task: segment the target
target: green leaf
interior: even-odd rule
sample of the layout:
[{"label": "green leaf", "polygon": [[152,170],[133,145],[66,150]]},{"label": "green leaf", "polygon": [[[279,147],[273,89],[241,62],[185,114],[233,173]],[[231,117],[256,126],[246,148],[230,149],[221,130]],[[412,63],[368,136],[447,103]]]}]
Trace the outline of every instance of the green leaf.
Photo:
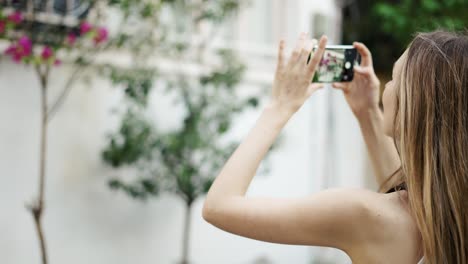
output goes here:
[{"label": "green leaf", "polygon": [[247,100],[247,104],[251,106],[252,107],[257,107],[259,103],[258,98],[254,97],[252,97]]},{"label": "green leaf", "polygon": [[109,187],[114,190],[116,190],[120,188],[121,188],[122,185],[120,181],[116,179],[111,179],[108,183]]},{"label": "green leaf", "polygon": [[119,167],[126,164],[132,164],[137,161],[150,156],[152,149],[148,146],[151,146],[153,141],[153,129],[149,123],[131,111],[128,111],[125,116],[118,132],[110,135],[110,144],[103,150],[102,154],[103,160],[114,167]]},{"label": "green leaf", "polygon": [[144,191],[148,193],[153,195],[157,195],[158,193],[158,187],[156,182],[152,180],[148,179],[144,179],[140,181]]},{"label": "green leaf", "polygon": [[422,0],[422,7],[426,10],[430,12],[433,12],[441,8],[440,4],[435,0]]},{"label": "green leaf", "polygon": [[212,185],[215,179],[211,178],[212,179],[205,179],[203,182],[203,192],[206,193],[208,192]]},{"label": "green leaf", "polygon": [[230,125],[230,121],[228,120],[224,120],[219,124],[218,125],[218,133],[223,134],[229,129]]}]

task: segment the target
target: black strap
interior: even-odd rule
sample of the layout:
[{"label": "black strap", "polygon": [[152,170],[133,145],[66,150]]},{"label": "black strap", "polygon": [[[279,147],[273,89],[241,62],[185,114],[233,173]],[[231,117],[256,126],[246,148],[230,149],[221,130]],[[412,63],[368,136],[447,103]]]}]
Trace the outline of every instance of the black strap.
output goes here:
[{"label": "black strap", "polygon": [[401,183],[398,185],[394,187],[393,187],[386,192],[386,193],[390,193],[395,192],[401,190],[407,190],[407,187],[405,182],[404,182],[402,183]]}]

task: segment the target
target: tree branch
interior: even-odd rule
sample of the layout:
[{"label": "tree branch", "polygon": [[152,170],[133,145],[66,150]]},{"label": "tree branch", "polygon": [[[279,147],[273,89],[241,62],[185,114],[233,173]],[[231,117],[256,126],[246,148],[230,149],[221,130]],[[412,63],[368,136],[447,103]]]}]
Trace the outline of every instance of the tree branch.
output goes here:
[{"label": "tree branch", "polygon": [[85,64],[81,64],[77,66],[72,74],[65,84],[60,94],[56,100],[52,104],[52,105],[48,111],[48,122],[52,120],[58,110],[63,104],[67,98],[71,91],[75,82],[80,76],[80,75],[88,66],[92,64],[96,56],[95,55],[100,52],[108,48],[110,45],[108,42],[107,44],[98,49],[94,49],[94,50],[89,52],[86,56],[88,56],[93,59],[91,59],[87,62]]},{"label": "tree branch", "polygon": [[80,73],[84,70],[84,66],[80,66],[79,68],[78,66],[67,81],[62,91],[58,97],[52,105],[48,111],[48,121],[52,120],[52,119],[60,107],[61,107],[68,96],[72,88],[74,83],[78,78]]},{"label": "tree branch", "polygon": [[39,65],[35,67],[37,73],[40,81],[41,91],[41,125],[40,148],[40,160],[39,179],[38,196],[36,202],[26,207],[31,211],[35,222],[35,225],[39,240],[41,253],[42,264],[47,264],[48,262],[45,238],[44,232],[42,226],[42,218],[44,207],[45,181],[46,162],[47,146],[47,122],[48,118],[47,109],[47,93],[48,79],[50,68],[48,64],[43,71]]}]

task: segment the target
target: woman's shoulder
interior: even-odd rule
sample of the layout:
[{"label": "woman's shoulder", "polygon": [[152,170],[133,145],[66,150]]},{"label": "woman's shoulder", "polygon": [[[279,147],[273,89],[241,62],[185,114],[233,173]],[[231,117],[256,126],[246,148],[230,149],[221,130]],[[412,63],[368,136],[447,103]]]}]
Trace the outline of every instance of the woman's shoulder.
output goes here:
[{"label": "woman's shoulder", "polygon": [[333,193],[335,195],[349,197],[349,199],[359,201],[366,209],[368,211],[373,215],[380,216],[384,216],[398,214],[409,215],[409,211],[407,190],[398,190],[386,193],[381,193],[366,189],[362,188],[348,188],[334,188],[326,189],[325,192]]},{"label": "woman's shoulder", "polygon": [[[364,237],[361,238],[371,243],[382,240],[397,240],[404,236],[413,236],[419,233],[409,208],[407,190],[398,190],[394,192],[386,193],[379,193],[367,189],[357,188],[333,188],[325,191],[329,193],[331,197],[340,197],[339,200],[353,208],[355,217],[353,218],[358,224],[354,226],[360,230]],[[341,207],[336,210],[343,210]]]},{"label": "woman's shoulder", "polygon": [[397,191],[386,193],[376,193],[368,197],[373,197],[368,206],[369,216],[374,223],[376,228],[381,231],[377,232],[376,235],[381,235],[387,239],[391,237],[394,234],[398,234],[398,237],[401,237],[401,233],[405,233],[414,234],[417,230],[416,224],[412,216],[408,201],[408,194],[406,190],[397,190]]},{"label": "woman's shoulder", "polygon": [[393,233],[401,235],[401,233],[405,233],[412,236],[419,233],[415,220],[412,215],[408,199],[408,194],[406,190],[402,190],[393,192],[390,193],[380,194],[381,199],[378,201],[381,203],[376,206],[382,205],[382,210],[376,209],[384,216],[383,220],[383,224],[387,225],[393,229]]},{"label": "woman's shoulder", "polygon": [[[368,203],[368,215],[369,219],[365,222],[370,222],[369,226],[363,226],[362,230],[366,235],[364,243],[357,248],[355,253],[359,256],[366,255],[366,259],[385,259],[384,256],[390,256],[388,252],[401,252],[397,258],[401,258],[401,262],[396,261],[393,263],[409,263],[404,260],[412,259],[414,264],[418,260],[417,252],[420,245],[419,232],[416,223],[413,218],[408,204],[408,197],[406,189],[388,193],[375,193],[368,196],[373,198]],[[369,252],[373,252],[374,256],[368,256]]]}]

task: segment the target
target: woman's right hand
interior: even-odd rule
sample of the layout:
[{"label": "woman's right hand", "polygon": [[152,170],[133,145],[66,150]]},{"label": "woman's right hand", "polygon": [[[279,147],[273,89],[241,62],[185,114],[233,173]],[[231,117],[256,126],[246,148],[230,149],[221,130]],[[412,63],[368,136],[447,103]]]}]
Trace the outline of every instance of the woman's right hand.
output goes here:
[{"label": "woman's right hand", "polygon": [[352,111],[357,118],[371,110],[377,110],[379,106],[379,93],[380,82],[374,71],[371,53],[365,45],[359,42],[354,42],[353,45],[359,53],[361,57],[361,66],[354,66],[354,77],[351,82],[333,83],[332,85],[334,88],[342,90],[349,105]]}]

